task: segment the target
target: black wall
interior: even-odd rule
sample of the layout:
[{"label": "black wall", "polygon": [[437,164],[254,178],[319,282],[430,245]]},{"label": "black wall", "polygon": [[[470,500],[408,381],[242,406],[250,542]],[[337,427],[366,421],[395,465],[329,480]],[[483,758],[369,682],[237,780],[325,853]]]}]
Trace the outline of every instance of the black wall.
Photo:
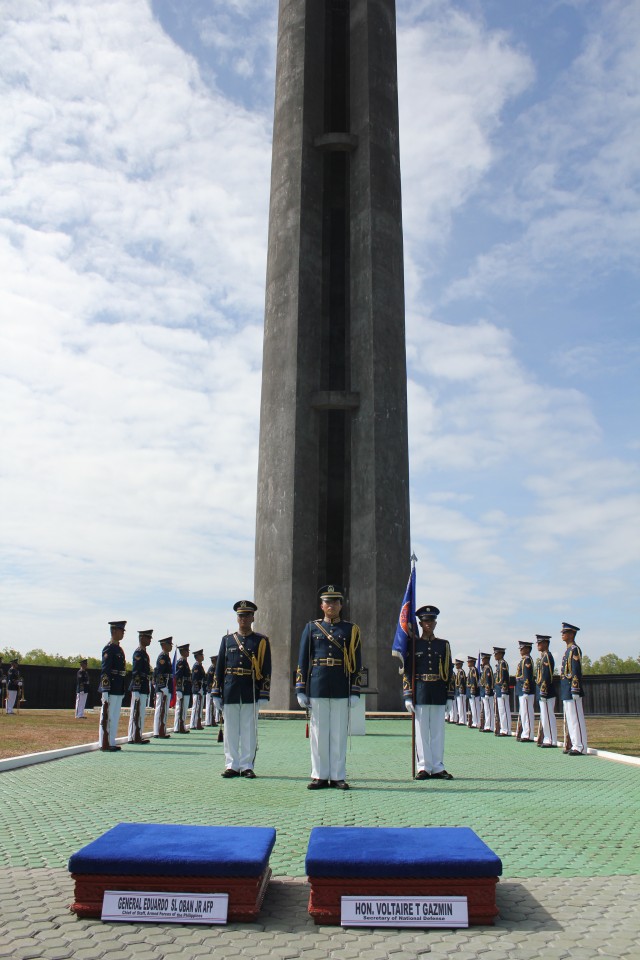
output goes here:
[{"label": "black wall", "polygon": [[[640,715],[640,673],[615,675],[588,675],[582,678],[585,694],[583,703],[585,715]],[[28,709],[70,709],[75,706],[77,669],[71,668],[30,665],[19,665],[24,680],[25,702],[24,707]],[[90,691],[87,701],[87,708],[99,705],[100,697],[97,691],[100,673],[98,669],[88,670],[90,678]],[[556,677],[556,712],[561,712],[562,708],[559,698],[560,679]],[[130,706],[130,694],[126,692],[122,706]],[[509,692],[513,711],[515,709],[513,688]],[[125,689],[129,686],[130,675],[125,678]],[[515,685],[515,679],[511,677],[511,685]]]}]

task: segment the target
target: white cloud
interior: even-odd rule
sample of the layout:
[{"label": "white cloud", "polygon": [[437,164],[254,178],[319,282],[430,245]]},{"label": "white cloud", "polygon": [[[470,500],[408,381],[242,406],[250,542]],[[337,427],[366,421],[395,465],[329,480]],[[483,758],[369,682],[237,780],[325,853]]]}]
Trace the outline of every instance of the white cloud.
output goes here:
[{"label": "white cloud", "polygon": [[466,276],[451,283],[446,299],[483,297],[497,285],[524,290],[560,280],[565,288],[576,288],[619,267],[637,272],[640,220],[637,185],[639,167],[637,146],[640,109],[640,7],[632,0],[584,6],[588,28],[582,52],[558,79],[550,98],[535,102],[521,116],[504,147],[506,159],[486,196],[487,207],[519,230],[515,239],[496,243],[480,254]]}]

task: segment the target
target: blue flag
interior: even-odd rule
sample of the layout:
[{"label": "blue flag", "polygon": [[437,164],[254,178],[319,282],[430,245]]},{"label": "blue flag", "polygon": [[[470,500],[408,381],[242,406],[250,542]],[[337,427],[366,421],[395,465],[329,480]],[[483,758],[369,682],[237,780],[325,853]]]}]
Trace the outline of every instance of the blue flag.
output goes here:
[{"label": "blue flag", "polygon": [[398,671],[401,675],[404,671],[404,664],[409,652],[409,646],[412,641],[412,635],[417,635],[417,631],[415,615],[416,604],[415,600],[416,588],[416,574],[415,565],[413,565],[401,607],[392,647],[392,656],[398,657],[402,663]]}]

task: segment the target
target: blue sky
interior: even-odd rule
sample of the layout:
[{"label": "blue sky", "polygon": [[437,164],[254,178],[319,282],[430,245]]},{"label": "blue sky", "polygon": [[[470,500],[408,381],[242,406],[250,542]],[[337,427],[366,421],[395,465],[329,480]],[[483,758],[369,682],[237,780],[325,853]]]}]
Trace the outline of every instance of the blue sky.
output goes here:
[{"label": "blue sky", "polygon": [[[252,593],[258,425],[277,3],[270,0],[4,0],[0,46],[0,409],[3,443],[0,459],[0,646],[95,654],[105,640],[107,620],[127,618],[131,631],[147,628],[214,650],[233,618],[231,603]],[[519,640],[548,632],[558,653],[561,620],[579,624],[585,653],[639,656],[638,601],[640,530],[638,395],[639,338],[640,6],[635,0],[514,3],[497,0],[397,0],[409,378],[412,539],[418,562],[419,599],[441,607],[440,631],[460,654],[504,642],[513,661]]]}]

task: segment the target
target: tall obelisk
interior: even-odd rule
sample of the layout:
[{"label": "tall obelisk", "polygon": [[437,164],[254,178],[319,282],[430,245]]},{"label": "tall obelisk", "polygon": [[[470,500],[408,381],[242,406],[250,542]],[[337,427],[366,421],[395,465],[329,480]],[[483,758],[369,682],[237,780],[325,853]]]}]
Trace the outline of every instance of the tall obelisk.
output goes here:
[{"label": "tall obelisk", "polygon": [[360,624],[369,684],[379,695],[368,700],[368,709],[394,709],[400,705],[400,683],[390,647],[410,566],[408,458],[402,233],[396,65],[395,0],[280,0],[266,295],[258,487],[255,583],[258,628],[271,636],[274,666],[271,705],[285,710],[295,705],[292,684],[300,635],[306,621],[319,615],[317,588],[330,582],[346,590],[344,616]]}]

